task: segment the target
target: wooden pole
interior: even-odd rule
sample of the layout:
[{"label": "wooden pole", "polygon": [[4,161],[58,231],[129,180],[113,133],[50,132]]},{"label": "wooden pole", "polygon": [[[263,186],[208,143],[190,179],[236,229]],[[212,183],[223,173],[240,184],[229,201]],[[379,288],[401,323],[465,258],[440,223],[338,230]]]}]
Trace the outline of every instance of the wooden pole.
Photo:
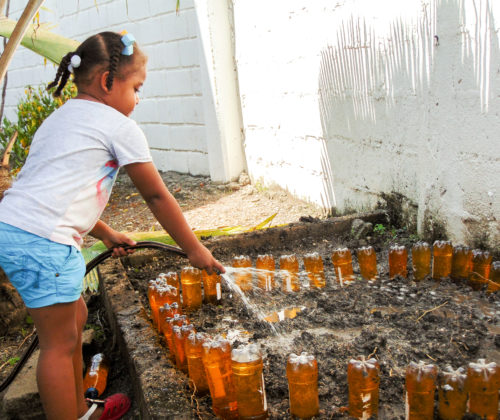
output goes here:
[{"label": "wooden pole", "polygon": [[18,22],[15,27],[9,40],[0,58],[0,83],[2,82],[8,67],[18,46],[21,42],[27,30],[29,25],[43,3],[45,0],[29,0]]},{"label": "wooden pole", "polygon": [[6,11],[5,11],[7,0],[0,0],[0,15],[2,16],[6,16]]}]

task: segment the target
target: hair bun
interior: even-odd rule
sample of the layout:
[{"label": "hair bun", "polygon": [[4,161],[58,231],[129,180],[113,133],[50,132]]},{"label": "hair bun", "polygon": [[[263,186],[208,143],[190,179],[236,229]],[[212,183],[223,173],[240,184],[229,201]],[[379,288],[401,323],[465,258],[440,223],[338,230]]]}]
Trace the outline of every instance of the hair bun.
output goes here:
[{"label": "hair bun", "polygon": [[76,54],[71,57],[70,61],[72,68],[77,68],[80,66],[81,62],[81,57],[78,55]]}]

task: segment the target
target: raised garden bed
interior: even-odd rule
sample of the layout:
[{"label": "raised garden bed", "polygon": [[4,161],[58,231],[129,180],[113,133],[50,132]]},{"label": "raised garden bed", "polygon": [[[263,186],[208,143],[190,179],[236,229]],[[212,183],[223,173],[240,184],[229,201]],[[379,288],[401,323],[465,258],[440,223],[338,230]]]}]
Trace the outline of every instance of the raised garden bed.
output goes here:
[{"label": "raised garden bed", "polygon": [[[316,356],[319,367],[320,418],[349,418],[345,409],[348,401],[347,363],[353,356],[370,355],[378,359],[381,369],[379,418],[390,419],[404,418],[404,375],[407,365],[412,361],[423,360],[443,368],[449,364],[456,368],[481,358],[500,363],[499,293],[488,294],[484,291],[472,291],[465,283],[457,284],[449,280],[437,282],[429,279],[418,283],[412,281],[411,258],[408,262],[409,277],[388,279],[387,251],[390,244],[396,241],[409,249],[416,238],[401,234],[394,237],[383,236],[353,239],[351,234],[352,216],[320,222],[304,223],[231,237],[207,240],[207,244],[216,256],[227,266],[235,255],[248,255],[255,261],[257,254],[272,253],[277,261],[280,255],[296,253],[301,263],[303,254],[316,251],[324,258],[327,283],[325,289],[308,288],[305,276],[301,277],[301,291],[293,293],[284,293],[280,290],[269,292],[250,292],[247,296],[254,308],[250,310],[223,285],[223,297],[219,306],[205,305],[189,318],[198,330],[212,335],[225,334],[233,343],[233,348],[248,341],[261,344],[264,354],[264,374],[270,418],[280,419],[289,417],[288,391],[285,368],[287,355],[306,351]],[[135,396],[142,418],[213,418],[210,397],[195,398],[189,389],[187,377],[169,363],[164,342],[151,325],[146,293],[148,280],[156,277],[160,272],[178,271],[188,263],[185,259],[161,253],[140,251],[123,261],[111,261],[101,266],[102,297],[134,383]],[[364,244],[371,244],[377,253],[379,279],[372,283],[359,279],[346,286],[341,286],[335,277],[330,257],[333,250],[342,245],[354,251]],[[259,319],[255,312],[265,316],[280,312],[286,308],[298,308],[293,319],[286,318],[272,325]],[[383,222],[383,212],[364,215],[364,220],[374,224]],[[359,277],[357,261],[354,255],[353,259],[355,274]]]}]

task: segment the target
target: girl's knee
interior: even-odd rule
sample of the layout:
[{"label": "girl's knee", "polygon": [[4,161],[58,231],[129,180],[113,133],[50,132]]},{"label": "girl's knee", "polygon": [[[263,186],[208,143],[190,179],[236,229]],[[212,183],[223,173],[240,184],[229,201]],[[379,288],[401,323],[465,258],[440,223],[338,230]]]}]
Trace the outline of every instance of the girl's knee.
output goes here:
[{"label": "girl's knee", "polygon": [[77,328],[80,334],[82,332],[86,324],[88,316],[88,311],[87,307],[83,298],[80,298],[79,302],[78,300],[77,313],[76,321],[77,323]]}]

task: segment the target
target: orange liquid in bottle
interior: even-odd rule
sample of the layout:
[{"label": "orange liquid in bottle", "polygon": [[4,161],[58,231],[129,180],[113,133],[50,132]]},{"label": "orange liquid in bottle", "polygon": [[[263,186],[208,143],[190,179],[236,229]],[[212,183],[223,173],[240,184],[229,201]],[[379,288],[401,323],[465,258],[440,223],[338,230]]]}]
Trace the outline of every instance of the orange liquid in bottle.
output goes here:
[{"label": "orange liquid in bottle", "polygon": [[500,384],[500,371],[495,362],[487,363],[485,359],[478,359],[476,363],[470,363],[468,367],[466,383],[466,388],[469,394],[468,409],[469,413],[477,415],[482,419],[491,420],[496,420],[498,415],[498,403],[499,401],[498,392]]},{"label": "orange liquid in bottle", "polygon": [[291,354],[288,358],[286,370],[287,371],[290,405],[290,411],[291,415],[303,419],[308,419],[318,415],[319,411],[318,382],[318,367],[317,362],[314,356],[304,352],[299,355]]},{"label": "orange liquid in bottle", "polygon": [[104,391],[106,387],[109,370],[109,366],[107,361],[103,353],[98,353],[91,358],[90,366],[87,371],[83,381],[83,385],[85,392],[86,398],[96,398],[101,395]]},{"label": "orange liquid in bottle", "polygon": [[159,319],[158,332],[163,335],[164,330],[164,326],[167,318],[173,317],[174,314],[172,309],[170,305],[166,304],[159,308]]},{"label": "orange liquid in bottle", "polygon": [[241,255],[233,258],[232,263],[233,268],[241,268],[234,275],[235,282],[243,292],[247,291],[252,290],[252,274],[250,268],[252,267],[252,263],[250,257],[245,255]]},{"label": "orange liquid in bottle", "polygon": [[324,266],[323,261],[320,255],[316,252],[310,253],[303,256],[304,267],[310,280],[311,287],[318,288],[322,288],[326,286],[326,282],[324,270]]},{"label": "orange liquid in bottle", "polygon": [[495,292],[499,290],[500,290],[500,261],[494,261],[496,262],[492,262],[490,270],[490,277],[487,291],[490,292]]},{"label": "orange liquid in bottle", "polygon": [[467,392],[465,388],[466,374],[465,369],[461,368],[454,370],[451,366],[447,366],[439,375],[439,384],[438,388],[439,402],[438,408],[440,420],[449,420],[462,419],[466,412]]},{"label": "orange liquid in bottle", "polygon": [[472,252],[470,248],[461,245],[457,245],[452,247],[452,264],[450,277],[454,280],[458,281],[463,280],[468,278],[472,264]]},{"label": "orange liquid in bottle", "polygon": [[423,280],[425,277],[430,275],[431,269],[431,253],[429,244],[425,242],[418,242],[412,246],[412,263],[414,279],[417,282]]},{"label": "orange liquid in bottle", "polygon": [[187,338],[191,332],[195,332],[194,326],[191,324],[180,326],[173,326],[173,338],[175,349],[175,353],[176,367],[185,373],[188,373],[188,368],[186,355],[185,348],[185,343]]},{"label": "orange liquid in bottle", "polygon": [[262,354],[256,345],[252,344],[245,347],[233,350],[232,353],[232,365],[233,379],[236,392],[239,418],[245,420],[259,420],[268,418],[266,393],[264,383]]},{"label": "orange liquid in bottle", "polygon": [[408,258],[407,249],[403,246],[394,245],[389,248],[389,254],[388,258],[389,264],[389,278],[392,279],[398,276],[405,278],[407,277],[407,260]]},{"label": "orange liquid in bottle", "polygon": [[492,261],[492,257],[488,251],[476,250],[472,250],[472,266],[471,270],[469,274],[468,283],[472,288],[474,290],[480,290],[484,285],[488,284],[488,282],[490,271],[490,266]]},{"label": "orange liquid in bottle", "polygon": [[433,419],[434,405],[434,399],[437,376],[437,367],[431,364],[426,364],[422,361],[418,363],[411,362],[406,371],[406,420],[424,420]]},{"label": "orange liquid in bottle", "polygon": [[204,269],[202,272],[202,278],[204,293],[204,302],[212,304],[217,304],[221,299],[221,276],[214,272],[212,274],[208,274]]},{"label": "orange liquid in bottle", "polygon": [[238,410],[235,389],[233,379],[231,363],[231,345],[227,340],[221,339],[217,339],[212,341],[206,341],[203,345],[203,361],[212,400],[212,407],[215,414],[222,419],[238,419]]},{"label": "orange liquid in bottle", "polygon": [[284,255],[280,256],[280,274],[283,280],[283,290],[286,292],[296,292],[300,290],[299,275],[299,263],[297,258],[295,254],[291,254],[289,255]]},{"label": "orange liquid in bottle", "polygon": [[376,254],[372,246],[362,247],[358,249],[357,253],[361,276],[366,280],[371,281],[376,279],[378,275],[377,269],[377,265]]},{"label": "orange liquid in bottle", "polygon": [[268,254],[264,254],[262,255],[258,255],[256,261],[256,269],[260,270],[257,274],[258,281],[260,289],[268,291],[274,289],[275,285],[275,262],[273,256]]},{"label": "orange liquid in bottle", "polygon": [[176,326],[181,327],[181,326],[189,323],[189,321],[185,315],[176,314],[171,318],[166,318],[164,325],[164,329],[163,332],[167,345],[169,349],[169,357],[172,362],[175,363],[176,359],[175,357],[176,349],[174,341],[173,327]]},{"label": "orange liquid in bottle", "polygon": [[349,360],[347,376],[348,376],[349,398],[349,416],[361,419],[367,419],[373,417],[378,417],[379,393],[379,387],[380,379],[379,375],[380,367],[376,359],[365,360],[364,357]]},{"label": "orange liquid in bottle", "polygon": [[348,283],[354,280],[354,275],[352,265],[352,256],[350,250],[347,248],[339,248],[332,252],[331,259],[334,267],[337,280],[341,285]]},{"label": "orange liquid in bottle", "polygon": [[184,267],[181,272],[182,295],[183,297],[183,305],[186,311],[189,312],[194,311],[200,308],[202,303],[201,271],[194,267]]},{"label": "orange liquid in bottle", "polygon": [[432,277],[434,280],[438,280],[449,277],[451,273],[452,255],[452,246],[450,241],[435,241],[433,245],[433,262]]},{"label": "orange liquid in bottle", "polygon": [[203,350],[202,347],[203,343],[209,339],[208,335],[201,333],[197,333],[191,332],[186,340],[185,348],[188,367],[188,372],[190,380],[190,387],[195,391],[197,395],[204,395],[208,393],[209,389],[202,357]]}]

